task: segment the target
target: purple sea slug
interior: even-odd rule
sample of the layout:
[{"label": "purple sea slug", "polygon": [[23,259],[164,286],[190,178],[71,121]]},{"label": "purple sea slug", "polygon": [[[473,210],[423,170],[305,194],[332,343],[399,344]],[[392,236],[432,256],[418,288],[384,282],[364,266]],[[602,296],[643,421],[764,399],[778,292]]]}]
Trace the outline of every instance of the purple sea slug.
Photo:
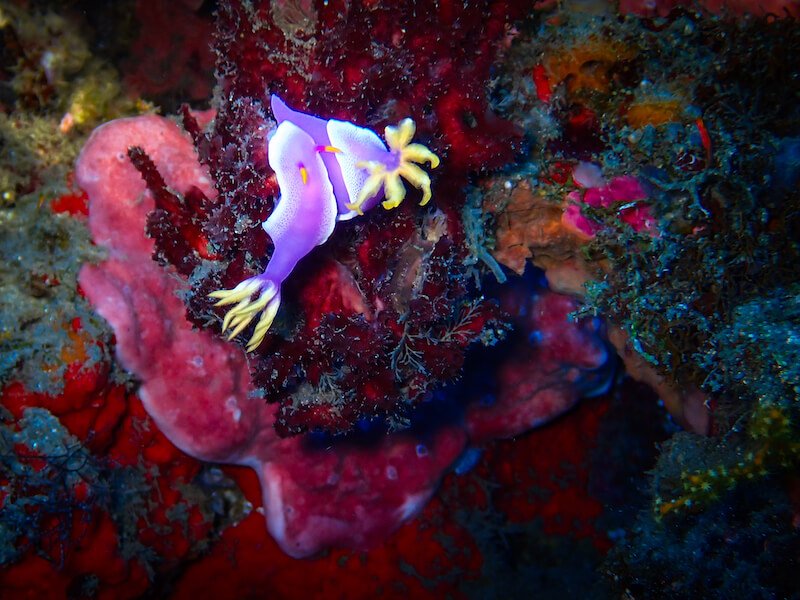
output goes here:
[{"label": "purple sea slug", "polygon": [[385,127],[386,146],[374,131],[345,121],[329,120],[292,110],[276,95],[272,95],[271,105],[278,126],[268,142],[268,161],[277,178],[281,194],[272,212],[262,226],[274,243],[274,254],[263,273],[243,281],[232,289],[212,292],[209,296],[218,299],[216,306],[234,305],[223,318],[222,332],[231,328],[228,340],[238,335],[261,313],[246,350],[253,351],[262,342],[278,311],[281,285],[301,258],[328,239],[338,221],[351,219],[374,207],[383,198],[382,206],[387,209],[398,207],[406,193],[401,177],[423,192],[421,206],[431,199],[431,182],[427,173],[416,164],[428,163],[432,169],[439,165],[439,158],[425,146],[411,142],[415,132],[414,120],[406,117],[397,127]]}]

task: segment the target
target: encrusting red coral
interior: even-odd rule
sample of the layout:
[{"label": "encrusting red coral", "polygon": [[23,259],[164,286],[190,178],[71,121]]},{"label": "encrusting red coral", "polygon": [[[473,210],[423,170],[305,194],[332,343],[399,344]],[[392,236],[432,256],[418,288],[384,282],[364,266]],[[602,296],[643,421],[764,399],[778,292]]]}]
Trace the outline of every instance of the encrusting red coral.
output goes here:
[{"label": "encrusting red coral", "polygon": [[[135,598],[145,592],[150,582],[147,560],[165,571],[196,552],[196,543],[207,538],[212,526],[196,507],[187,504],[180,487],[194,480],[202,464],[176,449],[153,424],[137,398],[109,380],[108,363],[99,363],[92,368],[79,343],[69,354],[75,358],[66,372],[64,390],[57,396],[31,392],[18,382],[7,385],[2,392],[2,405],[18,423],[30,409],[46,409],[73,435],[70,452],[90,452],[72,467],[80,478],[56,491],[45,489],[27,490],[46,497],[55,493],[56,506],[50,509],[39,503],[32,503],[28,511],[32,520],[40,513],[42,532],[30,532],[31,539],[39,536],[40,556],[33,556],[29,549],[19,562],[0,571],[0,588],[13,597],[36,590],[36,596],[64,597],[90,579],[96,580],[99,590],[97,598]],[[42,455],[27,448],[18,459],[38,471],[65,457]],[[0,477],[0,483],[15,494],[23,493],[16,485]],[[185,507],[185,523],[175,518],[175,510]],[[125,478],[126,489],[117,489],[116,476]],[[82,470],[88,461],[93,461],[85,474]],[[141,556],[134,553],[133,548],[142,548]]]}]

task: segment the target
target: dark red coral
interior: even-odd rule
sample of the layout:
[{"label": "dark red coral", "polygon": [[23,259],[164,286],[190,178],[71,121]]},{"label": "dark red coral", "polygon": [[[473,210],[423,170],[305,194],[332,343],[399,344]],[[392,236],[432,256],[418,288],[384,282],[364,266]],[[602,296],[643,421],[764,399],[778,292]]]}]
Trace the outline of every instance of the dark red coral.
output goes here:
[{"label": "dark red coral", "polygon": [[138,30],[130,49],[130,56],[124,61],[125,85],[138,94],[157,99],[159,103],[173,102],[175,98],[188,98],[198,101],[207,99],[212,89],[214,56],[209,44],[213,29],[213,24],[209,10],[203,10],[203,0],[182,0],[174,2],[163,2],[159,0],[136,0],[135,14]]},{"label": "dark red coral", "polygon": [[273,126],[268,104],[270,93],[279,92],[296,108],[378,129],[411,115],[417,122],[419,137],[444,158],[440,177],[434,180],[433,210],[414,207],[415,191],[401,208],[387,213],[378,208],[365,218],[339,224],[331,239],[302,261],[285,287],[278,320],[250,363],[254,382],[269,401],[280,403],[276,427],[283,436],[316,429],[340,433],[374,417],[402,423],[410,408],[435,388],[458,377],[469,345],[499,321],[497,308],[477,298],[478,289],[468,283],[467,253],[459,211],[469,170],[500,165],[512,157],[516,135],[512,126],[491,114],[485,96],[488,77],[516,8],[505,2],[484,2],[465,8],[445,1],[437,10],[419,11],[405,2],[358,5],[281,2],[259,4],[230,1],[219,5],[216,42],[219,107],[211,125],[204,128],[187,108],[182,121],[219,192],[215,201],[170,195],[142,155],[133,149],[132,159],[156,198],[157,209],[148,217],[148,233],[155,241],[156,257],[193,276],[187,298],[188,316],[197,326],[218,328],[220,313],[210,305],[209,292],[233,286],[262,270],[270,255],[270,242],[261,227],[279,191],[267,161],[267,135]]},{"label": "dark red coral", "polygon": [[399,0],[359,3],[336,0],[323,4],[291,1],[262,3],[257,7],[238,1],[223,2],[218,15],[218,72],[224,98],[252,98],[264,101],[270,93],[280,93],[292,107],[368,125],[378,130],[412,114],[423,137],[433,137],[432,147],[446,156],[449,163],[465,169],[497,166],[513,157],[514,127],[490,114],[486,100],[486,84],[511,20],[526,15],[526,6],[516,2],[484,0],[467,5],[449,0],[425,7]]},{"label": "dark red coral", "polygon": [[163,264],[173,264],[182,275],[190,275],[202,258],[212,258],[208,251],[208,240],[202,229],[202,223],[208,218],[212,203],[198,187],[192,187],[183,195],[169,189],[155,165],[142,148],[138,146],[131,146],[127,155],[146,183],[155,201],[156,209],[148,215],[147,232],[149,236],[161,241],[156,250],[156,257]]},{"label": "dark red coral", "polygon": [[[440,212],[419,222],[412,208],[407,207],[392,214],[383,214],[351,229],[349,243],[335,243],[317,252],[326,258],[300,269],[286,294],[305,319],[289,340],[273,336],[258,351],[261,357],[254,369],[254,383],[266,391],[267,397],[281,403],[277,426],[283,435],[311,429],[346,431],[361,419],[378,416],[393,419],[400,418],[429,391],[459,375],[467,347],[480,336],[481,332],[499,322],[499,312],[492,303],[479,302],[467,285],[458,246],[440,231],[443,226],[459,227]],[[368,251],[379,246],[381,251]]]}]

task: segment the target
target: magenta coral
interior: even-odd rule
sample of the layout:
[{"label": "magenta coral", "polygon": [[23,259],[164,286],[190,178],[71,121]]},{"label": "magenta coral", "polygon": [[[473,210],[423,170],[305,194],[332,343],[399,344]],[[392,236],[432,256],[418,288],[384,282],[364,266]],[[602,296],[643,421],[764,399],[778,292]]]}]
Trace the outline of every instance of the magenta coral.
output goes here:
[{"label": "magenta coral", "polygon": [[570,192],[567,196],[568,204],[562,215],[562,222],[568,229],[590,239],[601,229],[601,225],[584,215],[580,205],[603,208],[616,207],[619,220],[629,225],[637,232],[644,231],[654,234],[656,230],[656,221],[651,207],[646,203],[647,193],[637,178],[632,176],[618,176],[607,183],[597,166],[589,163],[578,163],[573,172],[573,180],[581,189]]}]

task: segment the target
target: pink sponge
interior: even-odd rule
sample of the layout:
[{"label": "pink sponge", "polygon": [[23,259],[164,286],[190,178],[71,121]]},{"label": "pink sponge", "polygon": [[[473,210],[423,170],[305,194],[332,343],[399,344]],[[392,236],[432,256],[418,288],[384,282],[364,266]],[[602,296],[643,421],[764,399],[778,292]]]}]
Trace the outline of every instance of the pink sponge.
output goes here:
[{"label": "pink sponge", "polygon": [[[295,557],[308,556],[330,546],[363,548],[374,544],[419,512],[432,494],[440,478],[466,447],[469,432],[476,440],[513,435],[556,415],[576,400],[574,372],[562,360],[556,370],[531,369],[515,362],[513,368],[526,374],[525,387],[530,393],[505,396],[496,406],[467,413],[466,421],[440,427],[421,444],[411,433],[394,433],[369,446],[338,442],[324,448],[312,446],[305,437],[279,438],[273,428],[277,407],[254,395],[245,355],[239,346],[228,344],[209,333],[192,329],[179,296],[188,283],[175,271],[161,267],[152,260],[153,242],[145,236],[146,217],[155,205],[140,176],[127,159],[127,149],[134,145],[143,147],[171,189],[184,193],[194,184],[213,201],[216,196],[210,178],[198,162],[190,140],[171,121],[154,115],[111,122],[94,131],[78,160],[75,177],[90,199],[90,226],[95,242],[108,248],[108,260],[83,267],[79,283],[98,312],[106,318],[116,332],[117,354],[122,365],[141,380],[140,395],[145,408],[163,433],[179,448],[200,460],[246,465],[254,469],[260,478],[268,529],[284,551]],[[602,357],[594,347],[585,360],[561,350],[560,333],[543,336],[545,346],[526,356],[535,361],[554,352],[577,369],[595,368]],[[550,332],[564,332],[575,326],[565,320],[564,302],[547,301],[527,312],[537,317],[528,325],[546,327]],[[569,375],[560,383],[552,379],[560,371]]]},{"label": "pink sponge", "polygon": [[193,331],[184,318],[184,307],[177,294],[186,283],[151,260],[153,242],[144,235],[145,217],[154,207],[141,178],[126,156],[128,145],[142,144],[159,166],[169,185],[182,192],[194,184],[213,196],[211,182],[196,161],[191,143],[170,121],[154,116],[115,121],[95,131],[80,156],[76,168],[76,179],[90,198],[90,226],[94,240],[108,249],[110,258],[100,265],[83,267],[80,277],[81,286],[98,311],[114,328],[117,338],[117,352],[121,363],[143,381],[139,396],[158,425],[176,445],[194,456],[207,460],[227,460],[245,440],[252,438],[263,405],[247,397],[249,380],[245,359],[236,349],[217,340],[209,334]]},{"label": "pink sponge", "polygon": [[283,549],[292,556],[310,555],[330,545],[364,547],[380,539],[418,512],[433,492],[441,474],[463,449],[466,434],[454,426],[440,431],[424,456],[417,456],[415,439],[394,435],[375,448],[339,447],[335,453],[306,447],[300,437],[280,440],[273,430],[274,408],[252,394],[246,359],[241,349],[204,332],[193,330],[184,317],[184,305],[177,295],[187,284],[176,274],[151,261],[152,243],[144,234],[146,216],[154,205],[138,172],[131,166],[126,154],[128,146],[142,145],[172,189],[183,192],[195,184],[211,199],[215,194],[209,178],[197,162],[190,140],[169,120],[153,116],[114,121],[96,130],[79,156],[75,178],[90,198],[90,225],[95,241],[109,249],[109,258],[101,264],[84,266],[80,276],[81,287],[101,315],[112,325],[116,334],[118,357],[123,366],[141,379],[140,396],[149,414],[168,438],[182,450],[202,460],[243,464],[253,467],[261,479],[269,529]]}]

